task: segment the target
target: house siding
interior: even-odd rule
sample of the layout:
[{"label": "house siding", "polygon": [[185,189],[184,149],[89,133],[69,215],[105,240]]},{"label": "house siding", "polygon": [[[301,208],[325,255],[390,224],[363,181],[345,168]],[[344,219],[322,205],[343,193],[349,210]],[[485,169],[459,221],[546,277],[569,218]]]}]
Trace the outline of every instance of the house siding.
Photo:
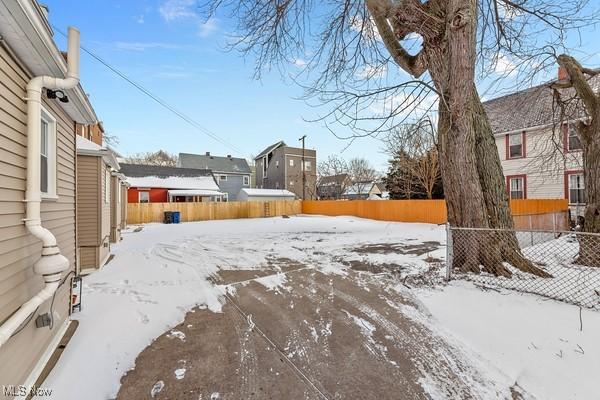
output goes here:
[{"label": "house siding", "polygon": [[[266,179],[263,174],[263,169],[264,157],[256,160],[257,187],[268,189],[286,189],[292,192],[301,198],[303,193],[302,188],[302,149],[284,146],[280,146],[272,152],[272,156],[267,166],[267,174]],[[311,161],[311,170],[306,172],[306,199],[316,199],[316,150],[305,149],[305,161]],[[293,160],[293,165],[290,165],[290,160]]]},{"label": "house siding", "polygon": [[[30,77],[4,49],[0,48],[0,321],[5,320],[43,287],[43,280],[32,272],[33,263],[41,257],[41,242],[29,235],[22,221],[25,216],[26,158],[27,149],[25,88]],[[44,107],[56,120],[57,127],[56,178],[57,200],[43,200],[41,208],[42,224],[55,235],[62,254],[69,260],[71,270],[75,265],[75,146],[74,123],[59,106],[57,102],[44,100]],[[22,331],[3,345],[0,354],[0,375],[4,384],[23,384],[68,317],[69,285],[63,285],[57,292],[54,303],[55,320],[53,329],[37,329],[33,318]],[[50,300],[41,305],[36,315],[49,312]]]},{"label": "house siding", "polygon": [[[243,181],[243,176],[247,176],[250,183],[251,174],[236,174],[221,172],[213,171],[214,176],[217,183],[221,192],[228,193],[228,201],[236,201],[238,194],[242,188],[250,188],[250,184],[244,186]],[[221,174],[227,176],[227,181],[221,181],[220,178]]]},{"label": "house siding", "polygon": [[[548,198],[565,198],[564,183],[564,172],[570,170],[576,170],[581,168],[581,152],[573,152],[563,155],[557,150],[553,156],[555,143],[554,138],[560,133],[554,133],[552,127],[525,132],[525,157],[512,159],[507,159],[506,140],[506,135],[496,135],[496,142],[505,177],[510,176],[527,175],[527,198],[533,199]],[[559,146],[563,142],[559,139]]]},{"label": "house siding", "polygon": [[121,221],[121,205],[119,201],[121,198],[121,182],[119,178],[115,176],[112,177],[111,207],[110,218],[111,218],[110,237],[110,241],[114,243],[120,241]]}]

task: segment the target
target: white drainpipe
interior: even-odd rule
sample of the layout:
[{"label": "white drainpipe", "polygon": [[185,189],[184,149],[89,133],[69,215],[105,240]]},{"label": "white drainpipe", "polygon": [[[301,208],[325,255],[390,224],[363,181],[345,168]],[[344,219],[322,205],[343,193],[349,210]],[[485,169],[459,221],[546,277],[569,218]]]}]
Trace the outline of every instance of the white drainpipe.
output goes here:
[{"label": "white drainpipe", "polygon": [[44,288],[23,305],[7,320],[0,327],[0,346],[7,342],[13,334],[39,306],[51,298],[59,287],[62,273],[69,269],[69,260],[60,253],[55,236],[47,229],[41,225],[40,207],[41,203],[40,176],[41,122],[41,106],[43,89],[64,90],[71,89],[77,86],[79,82],[79,71],[80,35],[77,29],[70,27],[68,33],[68,55],[67,62],[68,66],[66,79],[47,76],[38,76],[31,79],[27,86],[27,154],[26,214],[25,225],[31,234],[42,241],[42,257],[34,264],[33,269],[36,274],[42,276],[45,282]]}]

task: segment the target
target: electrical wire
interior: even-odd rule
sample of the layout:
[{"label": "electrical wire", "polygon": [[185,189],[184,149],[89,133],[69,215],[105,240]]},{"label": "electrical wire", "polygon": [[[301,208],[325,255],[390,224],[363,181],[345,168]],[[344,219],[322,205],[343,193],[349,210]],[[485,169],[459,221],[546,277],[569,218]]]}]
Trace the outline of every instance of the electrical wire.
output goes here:
[{"label": "electrical wire", "polygon": [[28,317],[26,321],[24,321],[21,325],[16,331],[11,334],[11,338],[19,333],[28,325],[39,308],[39,305]]},{"label": "electrical wire", "polygon": [[[243,155],[243,151],[221,138],[216,134],[203,126],[192,118],[177,109],[176,108],[154,94],[151,91],[127,76],[127,75],[116,68],[90,50],[83,46],[80,46],[82,50],[111,71],[130,84],[138,90],[169,111],[202,133],[232,150],[239,155]],[[66,33],[53,25],[51,27],[65,37],[69,37]]]}]

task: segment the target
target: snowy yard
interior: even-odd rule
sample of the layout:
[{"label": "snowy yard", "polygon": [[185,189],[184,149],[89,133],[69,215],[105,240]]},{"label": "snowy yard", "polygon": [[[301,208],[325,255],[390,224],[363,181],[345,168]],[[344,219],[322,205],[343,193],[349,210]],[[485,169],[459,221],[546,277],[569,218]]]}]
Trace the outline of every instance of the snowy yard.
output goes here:
[{"label": "snowy yard", "polygon": [[[84,279],[83,312],[73,315],[81,324],[44,386],[54,389],[54,399],[158,398],[187,399],[305,398],[310,399],[397,399],[400,392],[403,398],[477,398],[594,399],[599,393],[593,386],[600,375],[600,312],[582,311],[582,332],[578,307],[508,291],[483,291],[468,283],[458,282],[442,285],[440,262],[445,257],[445,228],[433,225],[379,222],[349,217],[300,217],[197,222],[178,225],[149,224],[137,233],[130,229],[114,250],[115,257],[104,269]],[[433,285],[416,285],[422,282],[437,282]]]}]

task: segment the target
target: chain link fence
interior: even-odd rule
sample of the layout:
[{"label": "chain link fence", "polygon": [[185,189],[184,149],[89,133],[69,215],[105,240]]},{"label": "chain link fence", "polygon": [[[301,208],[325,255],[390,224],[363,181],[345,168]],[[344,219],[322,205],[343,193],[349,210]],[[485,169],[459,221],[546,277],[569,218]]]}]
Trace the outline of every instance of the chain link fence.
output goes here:
[{"label": "chain link fence", "polygon": [[[448,227],[447,250],[447,279],[457,278],[465,279],[486,287],[498,287],[536,294],[600,311],[600,234],[573,232],[539,231],[531,231]],[[503,261],[501,265],[510,277],[496,275],[489,266],[487,268],[480,264],[474,268],[467,268],[467,260],[473,260],[475,256],[480,260],[488,260],[498,249],[507,248],[509,243],[515,243],[515,238],[524,259],[520,269]],[[531,266],[549,277],[542,277],[523,271],[523,266]],[[503,260],[514,258],[514,254]]]}]

